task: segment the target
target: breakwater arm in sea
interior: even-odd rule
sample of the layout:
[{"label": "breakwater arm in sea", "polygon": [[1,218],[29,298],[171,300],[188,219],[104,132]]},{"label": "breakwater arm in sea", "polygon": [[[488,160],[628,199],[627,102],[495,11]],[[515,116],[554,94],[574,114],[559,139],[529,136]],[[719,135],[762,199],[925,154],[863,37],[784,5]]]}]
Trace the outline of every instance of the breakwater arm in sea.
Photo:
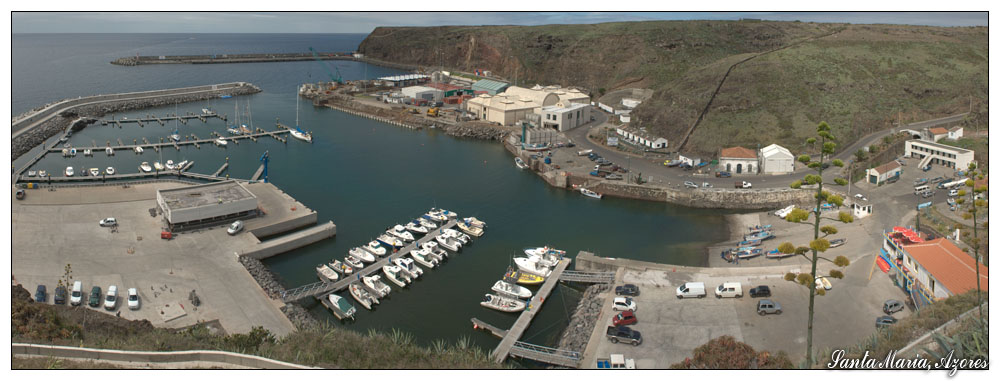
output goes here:
[{"label": "breakwater arm in sea", "polygon": [[143,56],[122,57],[109,62],[115,65],[130,66],[157,64],[212,64],[235,63],[270,62],[305,61],[316,59],[325,60],[353,60],[357,59],[349,52],[328,52],[322,53],[318,52],[315,57],[312,53],[268,53],[244,54],[185,55]]},{"label": "breakwater arm in sea", "polygon": [[465,122],[447,123],[441,120],[431,120],[399,110],[382,108],[369,105],[356,101],[345,96],[336,96],[322,99],[317,105],[326,106],[347,113],[402,127],[413,129],[429,128],[433,126],[451,136],[483,140],[500,140],[514,129],[481,122]]}]

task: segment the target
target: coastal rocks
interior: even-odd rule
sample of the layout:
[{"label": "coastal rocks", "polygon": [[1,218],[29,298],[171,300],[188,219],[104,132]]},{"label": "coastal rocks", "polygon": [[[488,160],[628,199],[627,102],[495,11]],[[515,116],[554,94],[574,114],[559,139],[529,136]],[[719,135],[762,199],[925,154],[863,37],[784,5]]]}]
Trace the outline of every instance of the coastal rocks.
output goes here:
[{"label": "coastal rocks", "polygon": [[557,347],[561,349],[579,352],[584,352],[599,318],[602,306],[605,298],[599,295],[611,289],[611,285],[605,284],[598,284],[587,287],[584,292],[565,329]]},{"label": "coastal rocks", "polygon": [[281,293],[285,291],[284,287],[278,282],[274,274],[259,260],[246,256],[240,256],[239,261],[267,294],[272,298],[277,298]]},{"label": "coastal rocks", "polygon": [[319,321],[315,318],[303,307],[295,303],[290,303],[280,308],[280,309],[298,330],[307,330],[320,327]]},{"label": "coastal rocks", "polygon": [[467,123],[469,124],[445,125],[440,127],[447,135],[463,138],[468,138],[484,140],[501,140],[509,132],[501,127],[497,126],[479,123],[475,124]]}]

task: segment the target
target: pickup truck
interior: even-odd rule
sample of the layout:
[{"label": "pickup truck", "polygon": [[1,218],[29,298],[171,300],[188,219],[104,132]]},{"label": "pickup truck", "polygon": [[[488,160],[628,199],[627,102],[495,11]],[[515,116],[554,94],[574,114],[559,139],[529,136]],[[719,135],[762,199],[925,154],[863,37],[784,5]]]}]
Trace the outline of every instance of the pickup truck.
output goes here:
[{"label": "pickup truck", "polygon": [[606,334],[609,340],[613,343],[619,343],[619,342],[632,344],[633,346],[637,346],[641,344],[642,340],[641,333],[625,326],[615,327],[610,325],[607,329]]},{"label": "pickup truck", "polygon": [[735,188],[740,189],[748,189],[752,188],[752,184],[750,182],[744,181],[738,181],[736,182],[735,183]]}]

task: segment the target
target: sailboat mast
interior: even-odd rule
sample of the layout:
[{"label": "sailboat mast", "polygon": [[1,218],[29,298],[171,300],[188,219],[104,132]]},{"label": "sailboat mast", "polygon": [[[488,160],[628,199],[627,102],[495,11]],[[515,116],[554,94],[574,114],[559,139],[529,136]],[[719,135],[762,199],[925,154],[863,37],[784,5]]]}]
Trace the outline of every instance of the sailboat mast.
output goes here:
[{"label": "sailboat mast", "polygon": [[300,95],[296,94],[296,129],[300,128],[299,127],[299,96]]}]

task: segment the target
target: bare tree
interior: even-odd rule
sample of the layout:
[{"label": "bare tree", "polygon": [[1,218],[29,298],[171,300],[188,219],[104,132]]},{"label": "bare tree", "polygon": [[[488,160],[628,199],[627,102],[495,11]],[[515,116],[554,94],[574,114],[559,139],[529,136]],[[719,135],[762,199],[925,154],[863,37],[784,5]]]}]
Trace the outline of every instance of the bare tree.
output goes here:
[{"label": "bare tree", "polygon": [[[984,185],[979,187],[975,187],[975,181],[984,177],[983,171],[978,169],[975,163],[970,163],[967,175],[969,176],[964,185],[972,190],[968,192],[964,189],[959,190],[956,202],[963,207],[964,211],[962,217],[965,219],[971,219],[973,228],[972,237],[968,237],[969,232],[965,232],[965,236],[963,239],[969,246],[973,248],[976,265],[977,303],[980,320],[983,320],[982,303],[981,276],[980,275],[980,249],[983,243],[978,234],[978,214],[982,211],[986,211],[988,207],[988,201],[978,197],[988,191],[988,186]],[[969,196],[969,203],[965,202],[965,196]],[[983,222],[985,228],[988,222]],[[987,325],[983,324],[984,330]]]}]

